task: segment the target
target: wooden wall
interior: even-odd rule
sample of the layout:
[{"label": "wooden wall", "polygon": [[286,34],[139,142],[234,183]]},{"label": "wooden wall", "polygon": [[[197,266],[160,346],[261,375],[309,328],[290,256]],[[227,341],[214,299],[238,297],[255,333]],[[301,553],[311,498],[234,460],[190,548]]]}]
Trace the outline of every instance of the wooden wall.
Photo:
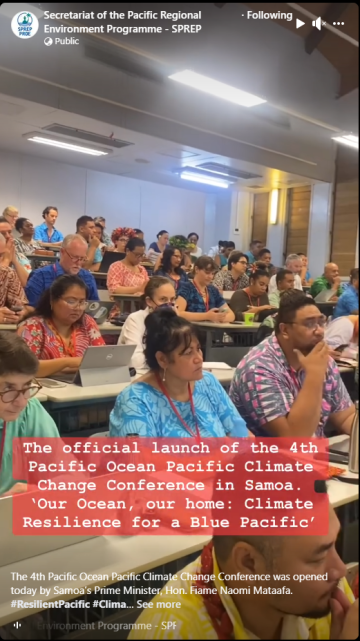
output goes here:
[{"label": "wooden wall", "polygon": [[269,197],[269,192],[265,193],[255,194],[254,198],[254,202],[252,220],[252,229],[251,240],[258,240],[266,244],[267,237],[268,219]]},{"label": "wooden wall", "polygon": [[301,252],[307,255],[308,243],[308,237],[311,195],[311,185],[307,186],[288,189],[287,217],[286,232],[285,255]]},{"label": "wooden wall", "polygon": [[357,150],[338,144],[338,148],[336,166],[336,177],[334,194],[331,239],[331,261],[335,262],[339,267],[341,276],[347,276],[355,265],[356,243],[358,231],[359,188],[358,179],[358,154]]}]

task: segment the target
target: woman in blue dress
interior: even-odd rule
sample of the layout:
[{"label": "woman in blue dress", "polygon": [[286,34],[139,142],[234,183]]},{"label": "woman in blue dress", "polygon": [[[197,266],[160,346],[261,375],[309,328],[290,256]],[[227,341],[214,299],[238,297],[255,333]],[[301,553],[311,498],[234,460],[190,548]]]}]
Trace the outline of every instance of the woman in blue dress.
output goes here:
[{"label": "woman in blue dress", "polygon": [[181,267],[181,265],[183,258],[181,251],[174,247],[170,247],[164,250],[159,269],[153,275],[165,277],[171,281],[176,291],[177,291],[181,283],[189,281],[187,275]]},{"label": "woman in blue dress", "polygon": [[195,327],[185,319],[180,317],[171,309],[158,309],[146,317],[145,352],[146,361],[150,369],[148,373],[120,393],[110,416],[110,436],[117,437],[133,436],[156,437],[189,437],[198,438],[231,436],[236,437],[247,437],[248,433],[245,423],[221,385],[210,372],[202,372],[203,357]]}]

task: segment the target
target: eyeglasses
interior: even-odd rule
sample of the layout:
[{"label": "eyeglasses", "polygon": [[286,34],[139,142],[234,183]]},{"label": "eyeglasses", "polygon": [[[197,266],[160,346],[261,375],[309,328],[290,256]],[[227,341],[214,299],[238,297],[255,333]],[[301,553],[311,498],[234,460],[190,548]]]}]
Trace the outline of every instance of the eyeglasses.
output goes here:
[{"label": "eyeglasses", "polygon": [[71,255],[66,249],[64,250],[69,257],[73,262],[81,263],[86,261],[86,256],[84,257],[79,257]]},{"label": "eyeglasses", "polygon": [[140,259],[144,258],[145,254],[146,253],[143,253],[139,254],[135,252],[130,252],[133,253],[134,257],[138,259]]},{"label": "eyeglasses", "polygon": [[36,381],[35,383],[28,387],[21,390],[8,390],[4,392],[0,393],[0,399],[5,403],[11,403],[15,401],[22,394],[26,400],[33,398],[43,387]]},{"label": "eyeglasses", "polygon": [[317,319],[309,319],[302,322],[291,322],[287,324],[296,324],[305,327],[306,329],[313,330],[319,328],[317,327],[323,328],[326,326],[327,322],[327,318],[326,316],[322,316]]},{"label": "eyeglasses", "polygon": [[238,263],[242,264],[247,266],[248,264],[249,263],[245,260],[239,260]]},{"label": "eyeglasses", "polygon": [[69,299],[62,298],[61,300],[63,300],[69,307],[74,309],[78,307],[82,309],[85,309],[87,305],[87,300],[83,300],[73,299],[69,298]]}]

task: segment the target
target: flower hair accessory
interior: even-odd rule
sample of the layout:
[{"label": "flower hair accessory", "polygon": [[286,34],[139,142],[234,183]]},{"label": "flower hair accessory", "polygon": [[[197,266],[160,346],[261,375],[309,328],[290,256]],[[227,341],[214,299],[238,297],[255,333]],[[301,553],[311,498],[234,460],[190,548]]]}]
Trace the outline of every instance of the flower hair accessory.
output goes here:
[{"label": "flower hair accessory", "polygon": [[113,243],[116,243],[121,237],[125,237],[129,239],[135,237],[136,233],[134,229],[125,227],[124,228],[120,227],[118,228],[117,228],[112,232],[111,239]]}]

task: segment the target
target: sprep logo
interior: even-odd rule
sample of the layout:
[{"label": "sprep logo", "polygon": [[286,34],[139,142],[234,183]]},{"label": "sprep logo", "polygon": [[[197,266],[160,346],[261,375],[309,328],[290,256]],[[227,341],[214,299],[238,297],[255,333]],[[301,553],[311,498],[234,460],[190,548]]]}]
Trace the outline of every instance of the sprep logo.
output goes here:
[{"label": "sprep logo", "polygon": [[37,17],[33,14],[29,12],[21,12],[16,14],[13,18],[11,22],[11,28],[13,32],[17,37],[27,39],[32,37],[36,34],[38,30],[39,24]]}]

